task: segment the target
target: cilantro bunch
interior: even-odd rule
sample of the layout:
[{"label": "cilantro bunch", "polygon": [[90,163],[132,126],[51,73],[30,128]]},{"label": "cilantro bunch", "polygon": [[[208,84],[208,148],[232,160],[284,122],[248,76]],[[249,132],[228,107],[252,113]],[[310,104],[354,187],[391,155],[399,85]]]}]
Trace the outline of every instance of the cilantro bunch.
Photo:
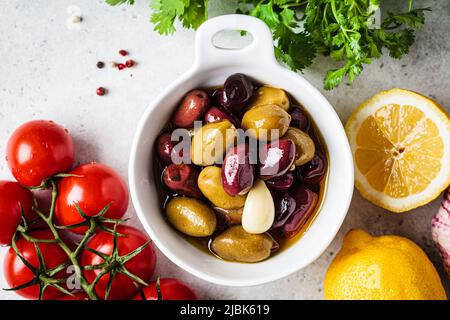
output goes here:
[{"label": "cilantro bunch", "polygon": [[[236,12],[251,15],[264,21],[272,31],[276,57],[294,71],[301,71],[312,64],[315,57],[320,53],[340,63],[340,67],[328,71],[324,79],[324,88],[328,90],[335,88],[347,78],[348,83],[353,83],[354,79],[362,73],[364,65],[381,56],[385,48],[391,57],[399,59],[407,53],[415,38],[415,31],[423,27],[425,20],[425,13],[429,8],[412,9],[412,0],[408,0],[409,11],[401,13],[388,12],[386,17],[381,21],[377,20],[381,0],[239,0]],[[167,35],[175,32],[174,22],[178,19],[185,28],[198,28],[208,17],[208,0],[150,0],[153,12],[150,20],[154,25],[155,30],[161,34]],[[135,0],[104,0],[110,5],[133,4]]]}]

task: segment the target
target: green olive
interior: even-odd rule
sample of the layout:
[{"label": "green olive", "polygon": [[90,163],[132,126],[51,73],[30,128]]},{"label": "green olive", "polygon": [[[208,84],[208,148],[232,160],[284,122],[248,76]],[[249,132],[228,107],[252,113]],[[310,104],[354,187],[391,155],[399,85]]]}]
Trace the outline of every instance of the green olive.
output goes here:
[{"label": "green olive", "polygon": [[308,134],[297,128],[289,127],[289,128],[283,138],[289,139],[293,141],[296,147],[296,154],[294,162],[294,166],[299,166],[304,164],[312,160],[314,156],[315,152],[315,145],[313,141]]},{"label": "green olive", "polygon": [[191,159],[194,164],[204,166],[213,165],[222,159],[225,152],[234,142],[237,135],[237,130],[229,120],[222,120],[206,124],[193,135],[191,146]]},{"label": "green olive", "polygon": [[279,88],[272,87],[268,86],[262,86],[257,91],[255,100],[251,104],[250,108],[253,108],[262,105],[270,104],[274,104],[280,107],[288,112],[290,105],[289,99],[285,91]]},{"label": "green olive", "polygon": [[198,179],[198,185],[200,190],[206,198],[210,201],[217,207],[225,209],[238,209],[243,207],[245,203],[246,196],[244,195],[231,196],[223,189],[221,173],[221,168],[214,166],[210,166],[204,168],[200,173]]},{"label": "green olive", "polygon": [[166,215],[170,223],[179,231],[187,235],[195,237],[206,237],[213,234],[217,226],[216,216],[213,210],[206,204],[196,199],[187,197],[174,197],[166,204]]},{"label": "green olive", "polygon": [[269,104],[267,105],[258,106],[247,111],[244,115],[242,121],[242,126],[248,133],[248,135],[259,140],[268,141],[281,137],[285,134],[289,126],[292,117],[283,109],[277,105]]},{"label": "green olive", "polygon": [[258,262],[266,259],[270,256],[272,248],[274,247],[274,241],[267,233],[261,234],[250,234],[245,231],[242,226],[232,226],[214,239],[211,244],[211,250],[220,257],[225,260],[243,262]]},{"label": "green olive", "polygon": [[235,209],[225,209],[217,207],[213,207],[213,208],[219,218],[219,215],[228,226],[235,225],[240,225],[242,222],[243,208]]}]

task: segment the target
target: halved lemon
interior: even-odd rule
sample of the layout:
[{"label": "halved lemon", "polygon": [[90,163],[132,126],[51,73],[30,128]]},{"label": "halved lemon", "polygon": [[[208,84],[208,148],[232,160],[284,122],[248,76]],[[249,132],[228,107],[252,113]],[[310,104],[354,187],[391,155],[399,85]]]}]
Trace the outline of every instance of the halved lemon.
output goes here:
[{"label": "halved lemon", "polygon": [[417,93],[402,89],[393,89],[386,91],[382,91],[360,105],[352,114],[346,124],[346,130],[352,150],[355,166],[355,184],[362,196],[379,206],[394,212],[404,212],[428,203],[437,197],[450,183],[450,121],[449,116],[442,107],[432,100]]}]

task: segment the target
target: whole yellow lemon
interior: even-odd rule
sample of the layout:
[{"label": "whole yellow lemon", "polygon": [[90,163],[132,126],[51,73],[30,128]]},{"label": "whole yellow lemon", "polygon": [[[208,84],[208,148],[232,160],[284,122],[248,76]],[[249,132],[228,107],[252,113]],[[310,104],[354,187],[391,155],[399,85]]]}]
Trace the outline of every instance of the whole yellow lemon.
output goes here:
[{"label": "whole yellow lemon", "polygon": [[324,291],[325,299],[334,300],[436,300],[447,299],[445,291],[435,268],[422,249],[413,242],[403,237],[390,235],[375,237],[362,230],[352,230],[345,236],[342,248],[333,261],[327,271],[324,284]]}]

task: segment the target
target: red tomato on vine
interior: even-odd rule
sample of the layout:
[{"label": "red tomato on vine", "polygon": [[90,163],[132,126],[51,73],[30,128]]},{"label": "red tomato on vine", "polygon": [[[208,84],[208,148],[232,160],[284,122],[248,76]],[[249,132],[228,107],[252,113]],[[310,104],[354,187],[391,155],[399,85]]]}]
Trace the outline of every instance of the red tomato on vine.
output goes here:
[{"label": "red tomato on vine", "polygon": [[17,128],[11,136],[7,144],[6,159],[9,167],[13,175],[20,184],[31,187],[38,186],[45,180],[57,174],[66,172],[71,168],[74,162],[74,145],[71,137],[66,129],[52,121],[39,120],[35,120],[26,123]]}]

